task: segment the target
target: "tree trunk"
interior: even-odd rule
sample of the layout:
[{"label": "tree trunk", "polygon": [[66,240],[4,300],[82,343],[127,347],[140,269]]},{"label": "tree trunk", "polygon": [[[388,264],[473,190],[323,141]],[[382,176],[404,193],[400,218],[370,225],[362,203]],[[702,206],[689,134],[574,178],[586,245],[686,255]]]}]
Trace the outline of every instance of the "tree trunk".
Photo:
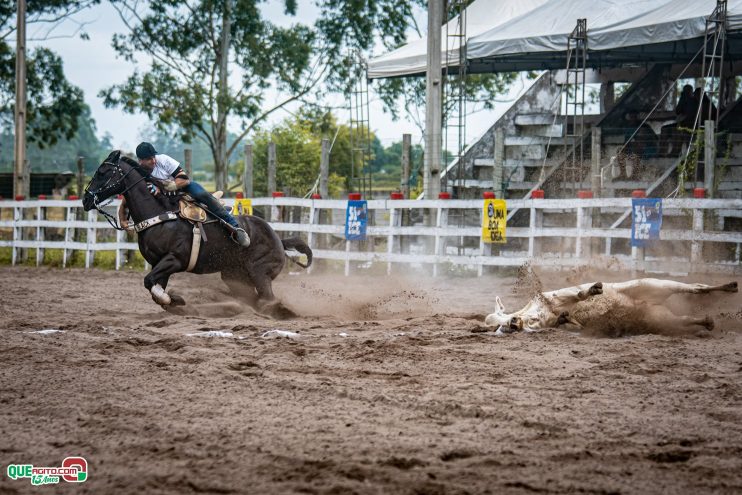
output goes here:
[{"label": "tree trunk", "polygon": [[215,178],[217,190],[227,191],[228,171],[227,142],[227,122],[229,90],[228,81],[228,65],[231,40],[231,0],[224,0],[223,21],[219,54],[219,91],[217,99],[217,117],[215,137]]}]

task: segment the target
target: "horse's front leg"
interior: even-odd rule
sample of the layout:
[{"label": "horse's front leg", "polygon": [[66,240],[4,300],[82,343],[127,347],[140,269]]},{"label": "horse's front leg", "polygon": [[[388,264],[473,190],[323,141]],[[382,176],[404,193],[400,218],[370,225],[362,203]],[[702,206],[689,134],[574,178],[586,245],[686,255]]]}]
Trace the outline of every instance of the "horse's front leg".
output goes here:
[{"label": "horse's front leg", "polygon": [[165,306],[170,305],[173,301],[172,297],[165,290],[170,276],[185,269],[184,263],[171,253],[165,256],[155,265],[150,273],[145,276],[144,283],[146,289],[149,290],[154,301],[159,304]]}]

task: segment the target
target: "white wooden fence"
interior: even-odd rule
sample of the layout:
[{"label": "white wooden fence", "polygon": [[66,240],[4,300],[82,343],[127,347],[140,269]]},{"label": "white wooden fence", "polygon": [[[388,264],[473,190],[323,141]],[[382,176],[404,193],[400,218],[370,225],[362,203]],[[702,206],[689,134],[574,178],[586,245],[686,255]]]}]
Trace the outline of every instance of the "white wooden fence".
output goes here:
[{"label": "white wooden fence", "polygon": [[[631,209],[631,198],[507,200],[508,210],[521,209],[528,213],[528,225],[507,228],[507,244],[486,244],[481,241],[481,227],[454,225],[448,219],[454,211],[469,210],[469,217],[482,214],[483,200],[369,200],[368,242],[343,241],[346,200],[317,200],[281,197],[252,199],[253,207],[265,207],[273,228],[283,236],[302,234],[313,249],[315,260],[335,260],[343,264],[347,275],[361,263],[364,267],[383,263],[388,273],[401,266],[429,267],[434,275],[450,269],[475,271],[480,277],[488,266],[519,266],[527,262],[535,266],[570,267],[604,261],[606,266],[639,271],[680,273],[699,272],[742,273],[742,231],[722,231],[723,218],[742,217],[742,199],[663,199],[663,224],[659,242],[646,249],[627,248],[631,233],[629,220],[622,228],[593,227],[599,215],[619,214]],[[127,241],[127,234],[113,230],[97,210],[81,214],[86,220],[75,220],[82,210],[81,201],[54,200],[0,201],[0,248],[11,248],[13,264],[19,262],[22,249],[35,249],[36,264],[43,264],[45,249],[62,249],[62,265],[67,264],[73,251],[84,251],[86,268],[92,266],[97,251],[115,251],[115,268],[123,267],[127,250],[138,250],[136,242]],[[430,225],[402,225],[402,212],[419,211],[432,211]],[[667,218],[687,218],[683,226],[672,228]],[[75,240],[76,231],[84,232],[85,241]],[[46,239],[49,229],[54,229],[57,239]],[[115,201],[108,207],[114,213],[119,201]],[[713,244],[722,248],[714,250],[703,247]],[[557,216],[560,227],[553,225]],[[675,252],[671,255],[662,246]]]}]

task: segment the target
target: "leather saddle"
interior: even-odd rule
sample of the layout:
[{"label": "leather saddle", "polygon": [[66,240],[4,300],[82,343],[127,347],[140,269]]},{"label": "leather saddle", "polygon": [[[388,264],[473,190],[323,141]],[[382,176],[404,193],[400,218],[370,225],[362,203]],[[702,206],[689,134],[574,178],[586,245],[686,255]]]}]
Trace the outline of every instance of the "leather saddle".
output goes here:
[{"label": "leather saddle", "polygon": [[[179,200],[179,215],[183,218],[192,222],[199,223],[203,223],[207,221],[208,216],[207,211],[203,208],[188,194],[183,194]],[[223,191],[216,191],[213,195],[221,204],[225,204],[221,199],[223,195]]]}]

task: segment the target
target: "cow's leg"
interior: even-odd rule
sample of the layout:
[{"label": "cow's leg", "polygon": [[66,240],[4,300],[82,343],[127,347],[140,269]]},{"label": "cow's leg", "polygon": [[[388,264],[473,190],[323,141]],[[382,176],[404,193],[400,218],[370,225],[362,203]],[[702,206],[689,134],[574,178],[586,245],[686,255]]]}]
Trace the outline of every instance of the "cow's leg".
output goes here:
[{"label": "cow's leg", "polygon": [[697,283],[691,284],[675,281],[646,278],[620,283],[612,284],[613,289],[634,299],[660,304],[673,294],[683,293],[692,294],[704,294],[714,291],[737,292],[738,288],[737,282],[714,286]]},{"label": "cow's leg", "polygon": [[[163,306],[168,306],[174,302],[177,304],[185,304],[184,300],[178,296],[172,296],[164,291],[172,274],[185,270],[185,266],[178,258],[171,253],[169,253],[162,258],[153,268],[151,272],[145,276],[144,281],[145,288],[150,291],[152,297],[155,302]],[[175,302],[172,297],[176,298]]]},{"label": "cow's leg", "polygon": [[702,317],[694,316],[679,316],[674,314],[667,308],[661,305],[655,305],[650,307],[645,316],[648,324],[655,329],[659,331],[669,332],[676,331],[679,333],[697,329],[699,326],[709,331],[713,330],[714,326],[714,321],[708,314]]},{"label": "cow's leg", "polygon": [[590,284],[584,284],[577,286],[557,290],[544,293],[543,296],[553,307],[562,310],[568,309],[569,306],[593,296],[598,295],[603,293],[603,284],[600,282]]}]

